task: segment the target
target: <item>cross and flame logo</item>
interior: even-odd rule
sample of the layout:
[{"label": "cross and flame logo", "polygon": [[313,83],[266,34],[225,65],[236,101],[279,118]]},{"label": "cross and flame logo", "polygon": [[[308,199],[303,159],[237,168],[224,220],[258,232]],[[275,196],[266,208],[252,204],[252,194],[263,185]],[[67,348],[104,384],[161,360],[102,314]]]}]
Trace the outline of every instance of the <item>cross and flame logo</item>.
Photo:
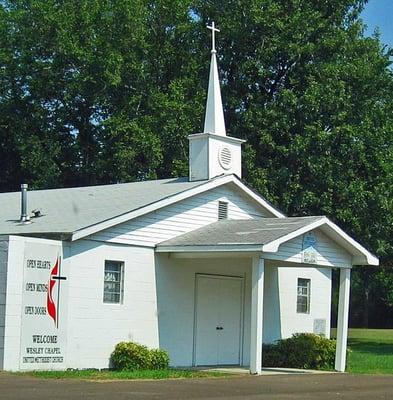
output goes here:
[{"label": "cross and flame logo", "polygon": [[[60,290],[60,286],[61,280],[66,280],[67,277],[61,276],[61,257],[57,256],[56,261],[54,265],[51,270],[49,280],[47,292],[47,310],[48,314],[53,320],[56,327],[58,329],[59,317],[59,310]],[[54,294],[57,287],[57,297],[55,302],[54,298]]]}]

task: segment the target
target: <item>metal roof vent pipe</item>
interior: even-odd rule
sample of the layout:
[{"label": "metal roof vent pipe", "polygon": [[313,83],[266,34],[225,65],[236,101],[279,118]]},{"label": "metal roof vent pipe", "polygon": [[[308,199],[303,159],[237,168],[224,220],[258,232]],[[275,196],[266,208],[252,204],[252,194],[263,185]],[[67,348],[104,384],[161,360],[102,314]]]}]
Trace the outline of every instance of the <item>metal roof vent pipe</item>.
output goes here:
[{"label": "metal roof vent pipe", "polygon": [[28,185],[26,184],[21,184],[21,213],[20,222],[24,224],[30,223],[30,219],[27,213],[27,193]]}]

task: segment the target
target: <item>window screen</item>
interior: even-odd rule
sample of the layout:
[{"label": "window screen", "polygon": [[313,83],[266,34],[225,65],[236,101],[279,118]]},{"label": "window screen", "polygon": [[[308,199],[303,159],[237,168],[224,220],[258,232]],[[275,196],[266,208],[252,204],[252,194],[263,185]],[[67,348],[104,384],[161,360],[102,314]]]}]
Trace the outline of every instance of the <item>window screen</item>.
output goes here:
[{"label": "window screen", "polygon": [[124,268],[124,263],[119,261],[113,261],[105,260],[104,283],[104,288],[103,299],[104,303],[122,303],[123,297],[123,290]]},{"label": "window screen", "polygon": [[298,278],[297,293],[297,313],[309,313],[310,311],[310,279]]}]

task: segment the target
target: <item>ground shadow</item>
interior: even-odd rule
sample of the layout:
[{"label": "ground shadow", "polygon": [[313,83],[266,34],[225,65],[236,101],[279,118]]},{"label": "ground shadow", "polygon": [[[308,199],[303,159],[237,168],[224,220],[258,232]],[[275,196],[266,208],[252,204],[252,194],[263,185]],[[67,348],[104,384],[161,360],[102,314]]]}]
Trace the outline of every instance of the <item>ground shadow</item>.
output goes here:
[{"label": "ground shadow", "polygon": [[367,341],[355,339],[349,339],[348,344],[351,349],[357,351],[364,353],[368,353],[378,355],[393,355],[393,343],[390,343]]}]

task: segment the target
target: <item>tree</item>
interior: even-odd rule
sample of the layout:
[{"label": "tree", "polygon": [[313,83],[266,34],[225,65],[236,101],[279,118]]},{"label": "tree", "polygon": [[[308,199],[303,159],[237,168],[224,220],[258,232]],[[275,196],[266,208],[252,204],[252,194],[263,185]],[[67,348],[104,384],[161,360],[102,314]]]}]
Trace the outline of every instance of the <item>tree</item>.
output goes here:
[{"label": "tree", "polygon": [[[246,155],[245,176],[251,185],[291,215],[326,214],[362,243],[380,256],[383,265],[393,265],[393,172],[393,78],[389,63],[392,52],[381,44],[378,36],[371,38],[363,37],[363,25],[358,15],[366,2],[340,0],[327,2],[311,1],[295,1],[284,2],[272,1],[250,1],[247,8],[240,2],[229,2],[227,7],[221,8],[221,2],[201,2],[199,12],[203,19],[210,15],[220,16],[221,26],[225,34],[219,54],[223,55],[220,65],[224,72],[224,94],[229,130],[248,140]],[[368,324],[369,305],[384,304],[383,313],[392,313],[392,309],[384,299],[390,298],[393,271],[387,268],[379,271],[354,269],[353,305],[363,316],[359,324]]]},{"label": "tree", "polygon": [[[0,191],[15,190],[23,180],[38,188],[82,185],[187,175],[187,135],[202,129],[208,73],[209,41],[206,25],[213,18],[221,29],[218,41],[218,53],[227,128],[231,135],[247,139],[244,157],[244,178],[255,188],[290,215],[326,214],[380,257],[385,268],[373,271],[354,270],[354,322],[357,310],[365,316],[368,306],[391,313],[393,251],[393,78],[390,66],[391,50],[382,45],[378,36],[367,38],[363,36],[364,26],[359,16],[366,0],[246,0],[170,0],[61,0],[3,0],[0,5]],[[363,301],[366,289],[369,294],[369,306]]]},{"label": "tree", "polygon": [[[33,186],[42,187],[57,185],[79,185],[97,183],[105,179],[101,170],[105,124],[112,111],[118,96],[113,96],[113,92],[128,90],[130,106],[136,102],[142,90],[143,79],[140,79],[146,45],[146,8],[143,1],[136,0],[131,3],[124,1],[108,2],[103,0],[91,1],[30,1],[19,0],[3,2],[1,25],[3,29],[1,48],[2,63],[4,67],[1,71],[1,114],[4,118],[2,134],[8,141],[20,137],[22,149],[19,162],[19,177],[33,182]],[[32,161],[30,155],[32,144],[37,155]],[[125,73],[127,87],[120,85]],[[10,180],[6,178],[4,185],[10,185]],[[10,174],[12,183],[16,177]]]}]

